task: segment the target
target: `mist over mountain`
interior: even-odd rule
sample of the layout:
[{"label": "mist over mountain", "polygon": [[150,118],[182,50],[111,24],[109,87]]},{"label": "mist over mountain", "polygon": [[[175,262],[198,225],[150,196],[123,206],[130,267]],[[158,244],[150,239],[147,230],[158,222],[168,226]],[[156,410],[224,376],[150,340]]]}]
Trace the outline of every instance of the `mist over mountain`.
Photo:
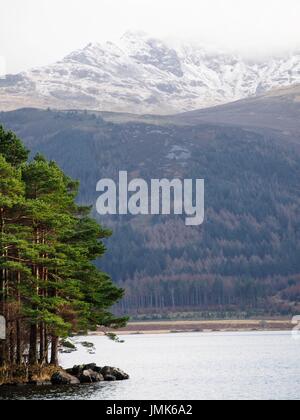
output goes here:
[{"label": "mist over mountain", "polygon": [[272,89],[288,86],[300,82],[300,56],[298,52],[280,57],[255,60],[246,58],[230,53],[219,52],[190,44],[179,45],[175,47],[161,40],[150,37],[143,33],[127,32],[118,43],[90,44],[84,48],[73,52],[60,61],[48,66],[34,69],[15,75],[9,75],[0,82],[0,109],[4,111],[25,107],[65,109],[81,109],[118,112],[132,112],[136,114],[169,114],[199,109],[226,103],[261,94]]},{"label": "mist over mountain", "polygon": [[119,309],[121,313],[140,314],[167,313],[171,311],[211,311],[229,313],[238,311],[250,315],[299,313],[300,289],[300,196],[299,192],[300,160],[299,87],[274,91],[255,99],[251,98],[228,105],[171,117],[141,116],[107,113],[26,109],[0,114],[0,122],[18,133],[33,153],[39,152],[58,162],[68,174],[81,181],[80,202],[95,204],[97,197],[96,184],[99,179],[108,177],[117,180],[119,170],[128,170],[130,178],[140,177],[148,181],[152,178],[204,178],[206,187],[205,222],[201,227],[187,228],[182,218],[177,216],[163,217],[100,217],[100,222],[113,228],[114,234],[108,243],[108,255],[99,264],[128,292]]}]

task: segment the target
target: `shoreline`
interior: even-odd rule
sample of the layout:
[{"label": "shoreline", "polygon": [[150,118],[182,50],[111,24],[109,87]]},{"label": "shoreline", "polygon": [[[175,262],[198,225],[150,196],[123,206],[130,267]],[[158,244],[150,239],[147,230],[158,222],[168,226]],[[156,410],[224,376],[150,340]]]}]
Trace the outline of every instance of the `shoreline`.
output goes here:
[{"label": "shoreline", "polygon": [[294,326],[289,319],[272,319],[270,320],[236,320],[196,321],[154,321],[130,322],[125,328],[114,331],[107,329],[99,329],[98,331],[90,333],[90,336],[99,336],[111,333],[122,336],[131,335],[142,335],[146,334],[153,335],[171,334],[180,333],[193,333],[198,332],[202,333],[225,332],[239,332],[288,331],[292,331]]},{"label": "shoreline", "polygon": [[3,367],[0,368],[0,390],[4,387],[37,386],[66,386],[89,385],[100,382],[110,382],[127,380],[131,377],[119,368],[107,366],[103,367],[97,366],[96,363],[90,363],[88,364],[76,365],[71,368],[65,369],[58,365],[56,366],[50,364],[46,366],[39,365],[27,366],[12,365]]}]

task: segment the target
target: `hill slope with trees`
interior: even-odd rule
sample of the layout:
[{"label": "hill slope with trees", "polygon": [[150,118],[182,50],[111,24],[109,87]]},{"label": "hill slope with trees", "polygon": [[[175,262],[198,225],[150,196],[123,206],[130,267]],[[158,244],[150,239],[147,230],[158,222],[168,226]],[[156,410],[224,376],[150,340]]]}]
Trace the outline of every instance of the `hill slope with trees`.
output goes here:
[{"label": "hill slope with trees", "polygon": [[119,170],[127,170],[132,178],[140,177],[146,180],[153,178],[204,178],[206,183],[205,223],[201,227],[187,228],[180,217],[103,217],[100,221],[113,228],[114,234],[107,242],[109,251],[100,264],[127,292],[118,309],[121,314],[151,314],[186,311],[245,312],[249,313],[288,314],[299,312],[300,274],[300,216],[299,212],[300,142],[296,133],[288,135],[280,130],[243,127],[205,122],[194,124],[155,122],[119,122],[105,121],[99,113],[43,111],[26,109],[10,113],[0,113],[0,121],[17,132],[34,153],[40,152],[54,160],[73,178],[82,181],[78,203],[96,203],[96,182],[102,178],[118,179]]}]

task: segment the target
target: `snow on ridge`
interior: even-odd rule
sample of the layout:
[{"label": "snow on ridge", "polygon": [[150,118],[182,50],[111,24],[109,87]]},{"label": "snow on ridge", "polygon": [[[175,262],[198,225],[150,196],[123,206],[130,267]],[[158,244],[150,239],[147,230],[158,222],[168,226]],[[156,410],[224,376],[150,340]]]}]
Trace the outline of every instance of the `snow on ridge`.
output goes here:
[{"label": "snow on ridge", "polygon": [[236,54],[214,50],[192,44],[172,45],[156,38],[150,37],[143,33],[127,32],[119,42],[91,43],[84,48],[73,52],[57,63],[32,70],[0,80],[0,109],[19,107],[24,103],[42,107],[92,109],[121,112],[164,114],[192,110],[229,102],[263,93],[274,88],[286,87],[300,82],[300,54],[296,53],[256,60],[244,58]]}]

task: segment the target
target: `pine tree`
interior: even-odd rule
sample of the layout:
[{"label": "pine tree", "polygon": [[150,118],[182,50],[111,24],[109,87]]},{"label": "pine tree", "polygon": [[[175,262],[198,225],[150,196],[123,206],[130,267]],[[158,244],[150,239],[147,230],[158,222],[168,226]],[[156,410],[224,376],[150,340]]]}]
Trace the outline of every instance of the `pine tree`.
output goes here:
[{"label": "pine tree", "polygon": [[[16,311],[20,310],[18,285],[15,281],[19,282],[19,272],[25,268],[19,262],[17,248],[20,241],[20,230],[16,222],[18,219],[18,208],[22,207],[24,200],[24,186],[21,179],[21,174],[20,170],[13,168],[0,154],[0,268],[0,301],[1,303],[0,310],[7,320],[7,333],[11,334],[12,327],[10,319],[16,315]],[[13,360],[13,355],[10,356],[10,350],[11,346],[5,346],[2,342],[1,349],[0,362],[7,357]],[[19,345],[16,352],[20,353]]]},{"label": "pine tree", "polygon": [[3,127],[0,124],[0,155],[4,156],[7,162],[11,164],[14,167],[19,167],[28,160],[29,152],[24,146],[20,139],[11,131],[5,131]]},{"label": "pine tree", "polygon": [[102,240],[110,234],[89,217],[90,207],[79,207],[75,201],[78,191],[78,183],[67,177],[55,162],[49,162],[39,154],[29,163],[25,163],[28,153],[18,138],[12,132],[5,132],[1,127],[0,134],[0,210],[1,236],[0,240],[1,260],[1,312],[6,316],[8,327],[8,338],[1,350],[0,364],[22,364],[24,352],[29,349],[29,365],[58,364],[58,352],[59,338],[74,333],[95,329],[99,325],[116,327],[125,325],[127,319],[114,317],[108,309],[123,297],[123,291],[115,286],[109,277],[95,268],[94,261],[103,255],[105,250]]}]

